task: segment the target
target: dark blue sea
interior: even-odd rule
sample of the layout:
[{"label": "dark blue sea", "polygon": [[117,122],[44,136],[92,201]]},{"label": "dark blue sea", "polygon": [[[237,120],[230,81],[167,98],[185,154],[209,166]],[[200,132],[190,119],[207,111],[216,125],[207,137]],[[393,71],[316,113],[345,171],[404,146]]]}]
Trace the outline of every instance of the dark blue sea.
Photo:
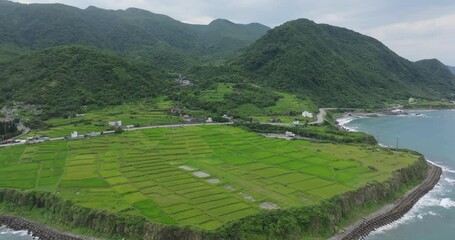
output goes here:
[{"label": "dark blue sea", "polygon": [[443,167],[444,173],[437,187],[418,202],[414,208],[399,221],[389,226],[383,227],[369,236],[367,240],[455,240],[455,111],[421,111],[402,116],[387,116],[355,119],[342,125],[352,130],[366,132],[376,137],[382,145],[391,146],[416,150],[424,154],[427,160],[431,161]]}]

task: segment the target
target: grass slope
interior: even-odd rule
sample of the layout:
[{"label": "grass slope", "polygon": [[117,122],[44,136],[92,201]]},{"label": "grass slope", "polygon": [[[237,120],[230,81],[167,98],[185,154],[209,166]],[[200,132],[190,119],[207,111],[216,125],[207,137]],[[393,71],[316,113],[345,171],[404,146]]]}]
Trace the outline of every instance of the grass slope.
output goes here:
[{"label": "grass slope", "polygon": [[168,224],[185,225],[208,230],[217,228],[225,223],[260,212],[262,203],[270,203],[282,208],[310,205],[344,192],[353,190],[370,182],[388,179],[393,171],[403,168],[414,162],[419,157],[408,153],[396,153],[383,149],[369,149],[357,146],[314,143],[306,141],[289,141],[265,138],[237,128],[224,126],[204,126],[198,127],[163,129],[152,129],[77,141],[58,141],[35,145],[27,145],[0,149],[0,187],[41,190],[55,192],[84,206],[105,209],[111,211],[142,215],[154,221]]}]

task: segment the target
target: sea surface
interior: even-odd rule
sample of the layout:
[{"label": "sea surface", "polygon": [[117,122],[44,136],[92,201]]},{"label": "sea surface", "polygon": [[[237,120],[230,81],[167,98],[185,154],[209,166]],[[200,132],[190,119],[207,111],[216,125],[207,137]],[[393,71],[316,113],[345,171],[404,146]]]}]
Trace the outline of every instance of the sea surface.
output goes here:
[{"label": "sea surface", "polygon": [[384,116],[371,118],[349,119],[344,119],[342,125],[351,130],[366,132],[376,137],[382,145],[416,150],[424,154],[426,159],[443,167],[443,175],[438,185],[428,194],[422,198],[410,212],[397,222],[373,232],[367,239],[372,240],[455,240],[455,111],[421,111],[402,116]]},{"label": "sea surface", "polygon": [[35,239],[33,237],[28,235],[27,232],[28,231],[15,231],[7,228],[3,226],[0,226],[0,240],[31,240]]}]

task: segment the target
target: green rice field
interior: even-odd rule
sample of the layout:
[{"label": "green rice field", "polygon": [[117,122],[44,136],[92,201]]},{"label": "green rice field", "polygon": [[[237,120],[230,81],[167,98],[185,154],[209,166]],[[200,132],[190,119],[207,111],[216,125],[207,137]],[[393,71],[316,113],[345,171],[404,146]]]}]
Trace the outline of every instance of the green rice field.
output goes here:
[{"label": "green rice field", "polygon": [[147,103],[141,102],[108,107],[102,109],[89,111],[84,116],[68,118],[58,118],[47,120],[45,123],[49,126],[48,129],[34,131],[23,138],[38,135],[38,136],[42,135],[52,137],[62,137],[67,136],[73,131],[78,131],[79,134],[85,134],[93,132],[101,132],[109,129],[108,125],[109,121],[122,121],[123,126],[130,125],[139,125],[143,126],[150,125],[155,125],[173,123],[177,123],[182,120],[178,117],[172,116],[168,114],[168,110],[172,108],[172,102],[166,100],[159,98],[151,103]]},{"label": "green rice field", "polygon": [[353,190],[372,181],[383,181],[389,178],[393,171],[407,166],[415,161],[418,156],[403,152],[395,153],[388,150],[370,147],[316,143],[307,141],[290,141],[268,138],[230,126],[200,126],[196,127],[151,129],[82,140],[57,141],[40,144],[19,146],[0,149],[0,188],[30,189],[54,192],[64,198],[73,200],[84,206],[105,209],[110,211],[141,215],[155,222],[177,225],[187,225],[197,229],[213,230],[228,222],[274,208],[286,208],[310,205],[344,192]]}]

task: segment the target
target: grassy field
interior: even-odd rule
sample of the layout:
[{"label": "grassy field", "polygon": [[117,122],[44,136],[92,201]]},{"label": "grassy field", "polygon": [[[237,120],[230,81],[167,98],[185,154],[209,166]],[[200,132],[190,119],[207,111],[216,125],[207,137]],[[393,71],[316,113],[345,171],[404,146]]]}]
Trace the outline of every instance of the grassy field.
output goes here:
[{"label": "grassy field", "polygon": [[[285,123],[291,123],[296,120],[302,121],[302,122],[315,120],[315,118],[305,118],[301,116],[301,113],[305,111],[312,112],[315,116],[318,111],[317,107],[310,99],[302,99],[290,94],[275,91],[273,92],[281,97],[274,106],[266,107],[259,107],[250,103],[243,104],[232,110],[234,114],[247,117],[253,117],[253,119],[263,122],[268,122],[272,118],[279,119]],[[200,98],[205,101],[210,102],[222,102],[226,101],[225,96],[227,94],[233,93],[235,91],[233,83],[219,83],[215,89],[205,91],[201,94]]]},{"label": "grassy field", "polygon": [[321,200],[362,186],[371,181],[383,181],[391,176],[392,171],[408,166],[416,160],[417,156],[407,153],[394,153],[388,150],[368,147],[315,143],[306,141],[290,141],[266,138],[251,132],[228,126],[202,126],[196,127],[161,129],[151,129],[83,140],[49,142],[36,145],[26,145],[0,149],[0,187],[51,191],[85,206],[106,209],[111,211],[142,215],[153,221],[169,224],[184,225],[210,230],[220,227],[224,223],[264,211],[263,206],[285,208],[316,204]]},{"label": "grassy field", "polygon": [[46,123],[50,127],[45,130],[34,131],[23,138],[36,135],[43,135],[51,137],[59,137],[68,136],[73,131],[78,131],[79,134],[84,134],[94,132],[101,132],[109,129],[108,122],[121,120],[123,125],[154,125],[170,123],[176,123],[181,121],[179,117],[175,117],[168,114],[168,110],[172,107],[172,103],[160,98],[151,103],[140,102],[109,107],[98,110],[88,111],[85,116],[68,118],[59,118],[47,120]]}]

